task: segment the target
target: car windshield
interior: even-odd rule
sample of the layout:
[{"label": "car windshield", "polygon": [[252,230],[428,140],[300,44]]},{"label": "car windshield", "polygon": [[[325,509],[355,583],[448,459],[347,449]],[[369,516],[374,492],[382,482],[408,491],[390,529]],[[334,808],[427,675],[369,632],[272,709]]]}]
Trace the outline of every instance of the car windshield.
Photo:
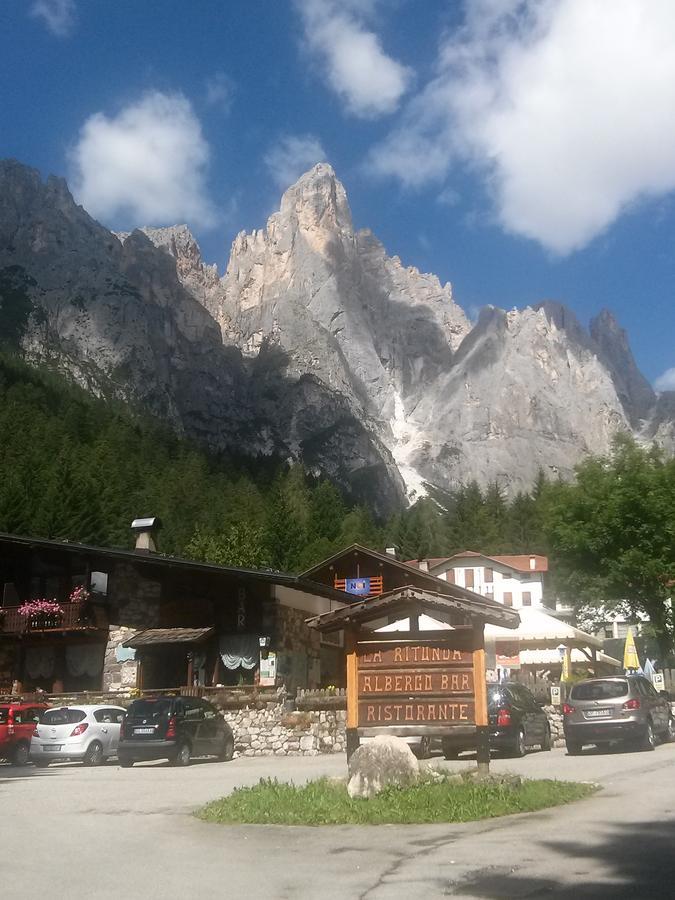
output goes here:
[{"label": "car windshield", "polygon": [[129,707],[128,712],[129,717],[159,718],[170,713],[172,701],[167,699],[157,700],[148,700],[145,699],[133,701]]},{"label": "car windshield", "polygon": [[43,712],[40,719],[40,724],[55,726],[75,724],[82,721],[87,716],[83,710],[70,708],[61,708],[59,709],[48,709]]},{"label": "car windshield", "polygon": [[628,683],[624,680],[608,680],[606,681],[595,681],[578,684],[573,687],[570,696],[572,700],[607,700],[624,696],[628,693]]},{"label": "car windshield", "polygon": [[8,720],[8,708],[6,707],[4,708],[0,708],[0,724],[6,724]]}]

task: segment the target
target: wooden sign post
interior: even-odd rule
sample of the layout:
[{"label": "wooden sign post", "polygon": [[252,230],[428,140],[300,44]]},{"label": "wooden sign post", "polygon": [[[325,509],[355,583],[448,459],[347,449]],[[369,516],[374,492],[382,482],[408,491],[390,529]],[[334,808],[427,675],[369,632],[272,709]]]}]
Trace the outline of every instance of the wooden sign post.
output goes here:
[{"label": "wooden sign post", "polygon": [[483,628],[479,627],[427,632],[365,635],[353,630],[346,633],[347,667],[347,756],[359,745],[359,737],[385,733],[401,736],[447,736],[457,734],[475,735],[479,768],[489,767],[488,726]]}]

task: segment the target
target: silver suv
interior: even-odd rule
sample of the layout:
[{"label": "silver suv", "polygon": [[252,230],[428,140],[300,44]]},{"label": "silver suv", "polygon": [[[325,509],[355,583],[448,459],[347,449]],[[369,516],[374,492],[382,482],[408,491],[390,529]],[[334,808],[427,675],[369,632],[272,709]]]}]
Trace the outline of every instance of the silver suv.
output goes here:
[{"label": "silver suv", "polygon": [[575,684],[572,688],[567,702],[563,707],[563,723],[567,749],[570,755],[580,754],[584,744],[593,744],[602,749],[608,748],[611,742],[620,741],[644,750],[654,750],[656,734],[663,740],[670,740],[675,734],[668,697],[659,694],[645,677],[637,675],[591,679]]}]

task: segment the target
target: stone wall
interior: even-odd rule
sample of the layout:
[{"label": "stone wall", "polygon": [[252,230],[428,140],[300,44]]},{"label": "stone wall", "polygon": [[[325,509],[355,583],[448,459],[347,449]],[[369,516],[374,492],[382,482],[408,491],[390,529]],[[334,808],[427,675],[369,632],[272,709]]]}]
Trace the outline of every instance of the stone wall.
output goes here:
[{"label": "stone wall", "polygon": [[116,565],[109,587],[109,595],[112,602],[111,618],[127,626],[139,629],[153,628],[161,625],[160,614],[161,584],[142,576],[133,565]]},{"label": "stone wall", "polygon": [[137,687],[138,663],[132,657],[133,653],[124,650],[121,645],[135,634],[137,630],[121,626],[111,625],[105,652],[102,679],[102,690],[106,692],[122,692],[132,690]]},{"label": "stone wall", "polygon": [[345,729],[346,711],[340,709],[288,712],[285,708],[285,703],[268,703],[264,709],[248,708],[236,710],[223,709],[223,714],[231,726],[235,736],[235,751],[237,755],[252,756],[277,755],[314,756],[324,753],[339,753],[345,751],[346,735]]},{"label": "stone wall", "polygon": [[563,729],[563,719],[561,707],[548,705],[543,707],[544,711],[547,715],[550,727],[552,744],[553,747],[561,747],[565,745]]}]

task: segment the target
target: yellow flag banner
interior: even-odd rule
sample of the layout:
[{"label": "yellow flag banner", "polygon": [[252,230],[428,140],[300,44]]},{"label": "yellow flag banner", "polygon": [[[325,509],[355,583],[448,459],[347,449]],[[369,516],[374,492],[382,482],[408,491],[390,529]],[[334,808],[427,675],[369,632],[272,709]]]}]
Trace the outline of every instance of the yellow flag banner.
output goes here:
[{"label": "yellow flag banner", "polygon": [[626,636],[623,661],[623,667],[625,671],[632,670],[636,670],[640,668],[639,659],[632,630],[633,629],[629,628]]},{"label": "yellow flag banner", "polygon": [[566,647],[563,655],[562,663],[561,682],[569,682],[571,679],[571,651],[569,647]]}]

